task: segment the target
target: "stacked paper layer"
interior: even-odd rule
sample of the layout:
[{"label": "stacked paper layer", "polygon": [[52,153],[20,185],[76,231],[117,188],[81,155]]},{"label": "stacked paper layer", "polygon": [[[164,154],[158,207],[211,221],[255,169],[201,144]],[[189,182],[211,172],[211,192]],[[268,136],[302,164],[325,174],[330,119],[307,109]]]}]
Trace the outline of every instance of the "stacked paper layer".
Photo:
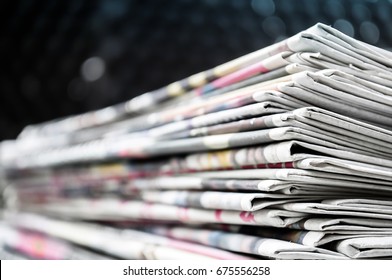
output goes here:
[{"label": "stacked paper layer", "polygon": [[[126,103],[81,115],[27,127],[15,141],[1,143],[1,164],[7,183],[8,212],[4,221],[0,244],[31,257],[48,258],[205,259],[251,259],[255,258],[310,259],[392,258],[392,53],[355,40],[323,24],[317,25],[281,42],[152,92],[144,94]],[[44,249],[36,253],[29,244],[38,240]]]}]

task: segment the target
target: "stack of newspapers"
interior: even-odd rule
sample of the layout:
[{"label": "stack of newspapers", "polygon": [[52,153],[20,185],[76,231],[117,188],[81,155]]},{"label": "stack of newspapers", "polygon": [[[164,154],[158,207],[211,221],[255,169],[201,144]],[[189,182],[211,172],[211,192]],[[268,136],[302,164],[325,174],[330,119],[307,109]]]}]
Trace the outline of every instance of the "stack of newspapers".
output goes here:
[{"label": "stack of newspapers", "polygon": [[15,141],[2,142],[0,163],[6,187],[4,192],[7,206],[0,228],[0,245],[31,258],[214,259],[333,259],[392,258],[392,53],[356,40],[326,25],[318,24],[293,37],[154,91],[146,93],[122,104],[64,119],[26,127]]}]

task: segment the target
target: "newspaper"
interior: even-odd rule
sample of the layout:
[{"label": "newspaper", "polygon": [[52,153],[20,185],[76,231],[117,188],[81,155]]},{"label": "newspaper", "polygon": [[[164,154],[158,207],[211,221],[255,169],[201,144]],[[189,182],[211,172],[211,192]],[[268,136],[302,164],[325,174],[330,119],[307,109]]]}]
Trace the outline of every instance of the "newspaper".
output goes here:
[{"label": "newspaper", "polygon": [[85,259],[104,260],[113,259],[109,256],[108,256],[92,252],[55,238],[38,233],[31,232],[24,230],[18,230],[4,223],[0,223],[0,243],[1,247],[12,249],[13,252],[17,252],[32,259],[48,259],[52,260],[67,259]]},{"label": "newspaper", "polygon": [[363,218],[353,217],[349,218],[345,217],[322,218],[318,217],[316,218],[310,218],[291,225],[288,227],[295,229],[303,229],[313,231],[355,231],[359,232],[366,231],[389,231],[392,225],[390,220],[379,219]]},{"label": "newspaper", "polygon": [[367,217],[372,218],[387,219],[391,219],[392,208],[388,204],[389,201],[375,200],[367,199],[369,200],[362,200],[369,203],[359,203],[353,206],[349,204],[345,205],[344,203],[340,204],[336,204],[336,201],[332,200],[324,200],[319,203],[294,202],[276,206],[281,207],[286,210],[290,210],[298,212],[317,214],[328,215],[350,216]]},{"label": "newspaper", "polygon": [[392,252],[391,244],[392,239],[390,234],[386,236],[376,236],[358,237],[346,239],[341,241],[337,242],[336,246],[336,250],[352,258],[356,259],[371,258],[375,258],[390,257]]},{"label": "newspaper", "polygon": [[[32,185],[30,181],[14,183],[17,198],[19,202],[29,202],[36,198],[42,201],[56,200],[70,198],[94,198],[117,197],[124,199],[134,199],[149,192],[156,193],[166,190],[176,190],[180,198],[181,190],[187,190],[194,191],[199,190],[212,191],[234,191],[237,193],[243,192],[247,193],[252,192],[256,195],[264,196],[268,197],[271,194],[284,194],[281,198],[316,197],[349,197],[354,195],[359,198],[362,197],[376,197],[383,198],[391,196],[391,188],[384,185],[377,185],[373,183],[355,182],[331,179],[328,180],[324,179],[324,185],[306,182],[298,183],[280,180],[232,179],[208,178],[201,178],[196,177],[157,177],[153,179],[135,179],[129,181],[111,179],[99,181],[95,180],[77,180],[63,181],[62,184],[58,183],[54,189],[50,183],[36,183],[39,185]],[[373,192],[377,188],[377,193]]]},{"label": "newspaper", "polygon": [[[381,237],[387,237],[391,235],[391,228],[380,228],[377,230],[367,229],[369,230],[335,230],[313,231],[293,229],[277,229],[262,227],[257,228],[244,226],[240,227],[231,227],[225,230],[231,233],[238,233],[267,238],[275,238],[314,247],[319,247],[321,246],[326,247],[326,245],[336,247],[337,245],[345,240],[350,240],[356,238],[364,238],[365,240],[362,244],[367,244],[369,249],[376,244],[370,242],[366,242],[366,238],[373,238],[377,239]],[[175,227],[171,227],[171,228],[160,226],[158,231],[173,232],[170,236],[175,236],[175,232],[180,231],[178,232],[186,231],[189,233],[194,230],[193,228]],[[379,256],[372,254],[370,256],[374,258]],[[344,254],[347,255],[347,253],[339,251]],[[350,244],[350,241],[346,242]],[[384,244],[388,246],[387,243]]]},{"label": "newspaper", "polygon": [[[245,227],[236,228],[230,227],[228,231],[210,230],[203,230],[187,227],[165,227],[159,226],[147,228],[147,230],[161,235],[168,236],[182,240],[187,240],[209,245],[220,248],[225,248],[234,251],[240,251],[249,250],[249,243],[254,246],[250,253],[268,254],[273,253],[270,257],[279,258],[305,258],[317,259],[317,253],[329,254],[320,257],[324,259],[337,259],[340,257],[331,251],[317,247],[331,244],[336,251],[349,258],[377,258],[390,256],[391,232],[391,228],[380,231],[359,231],[355,230],[351,231],[309,231],[288,229],[288,230],[281,229]],[[319,250],[311,255],[307,252],[300,252],[295,246],[301,244]],[[282,240],[289,241],[290,247],[285,247],[276,240]]]},{"label": "newspaper", "polygon": [[[186,189],[193,190],[209,190],[238,191],[254,191],[270,193],[280,193],[288,195],[345,195],[351,195],[354,193],[358,196],[380,195],[384,197],[391,196],[391,186],[379,184],[376,181],[372,183],[368,182],[352,181],[330,178],[320,179],[309,177],[302,180],[296,180],[295,182],[273,179],[228,179],[218,178],[219,173],[216,174],[217,178],[200,178],[196,176],[182,177],[156,177],[153,179],[134,179],[122,187],[125,192],[130,193],[139,192],[145,190],[172,190],[170,189],[182,190]],[[377,189],[377,193],[373,192]]]},{"label": "newspaper", "polygon": [[185,207],[153,203],[154,204],[141,201],[123,201],[115,199],[97,199],[93,200],[83,199],[77,199],[73,200],[68,200],[61,203],[29,204],[25,204],[19,209],[23,211],[54,215],[60,217],[77,218],[86,220],[99,221],[115,220],[120,221],[134,220],[159,221],[169,221],[187,223],[222,223],[233,224],[256,225],[279,227],[283,227],[296,222],[309,215],[305,213],[275,209],[263,209],[253,212],[215,209],[215,210]]},{"label": "newspaper", "polygon": [[245,260],[251,258],[217,249],[182,241],[177,241],[151,234],[130,230],[124,230],[96,225],[56,220],[36,215],[27,214],[9,217],[9,223],[15,226],[26,229],[47,234],[90,248],[95,249],[120,258],[131,259],[190,259],[194,260],[215,259],[230,259]]},{"label": "newspaper", "polygon": [[263,238],[249,235],[213,230],[178,227],[170,228],[157,227],[149,229],[153,232],[161,235],[170,236],[182,240],[186,240],[232,251],[243,252],[251,254],[260,255],[272,258],[281,259],[345,259],[345,256],[329,250],[292,243],[272,238]]}]

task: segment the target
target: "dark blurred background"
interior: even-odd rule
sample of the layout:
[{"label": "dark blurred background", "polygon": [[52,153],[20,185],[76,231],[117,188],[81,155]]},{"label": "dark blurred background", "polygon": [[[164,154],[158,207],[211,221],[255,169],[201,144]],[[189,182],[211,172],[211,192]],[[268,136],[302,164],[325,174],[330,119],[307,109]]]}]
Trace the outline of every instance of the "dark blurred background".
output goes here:
[{"label": "dark blurred background", "polygon": [[333,26],[349,35],[366,42],[385,48],[392,47],[392,0],[353,0],[349,1],[327,0],[207,0],[203,1],[189,0],[107,0],[96,1],[74,0],[63,1],[49,0],[2,1],[0,23],[0,140],[15,137],[25,125],[99,108],[127,100],[134,96],[160,87],[179,79],[274,43],[309,27],[317,22],[322,22]]}]

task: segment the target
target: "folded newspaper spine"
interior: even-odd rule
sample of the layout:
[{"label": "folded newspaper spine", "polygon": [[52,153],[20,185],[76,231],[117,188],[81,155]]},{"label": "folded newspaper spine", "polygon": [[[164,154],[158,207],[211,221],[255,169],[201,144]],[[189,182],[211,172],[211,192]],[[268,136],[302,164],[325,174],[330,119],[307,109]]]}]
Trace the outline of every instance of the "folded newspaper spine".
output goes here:
[{"label": "folded newspaper spine", "polygon": [[18,257],[48,259],[248,259],[335,259],[392,258],[392,53],[356,40],[326,25],[316,25],[288,39],[115,106],[63,119],[26,127],[16,140],[0,143],[0,175],[7,207],[0,225],[0,253],[8,258]]}]

